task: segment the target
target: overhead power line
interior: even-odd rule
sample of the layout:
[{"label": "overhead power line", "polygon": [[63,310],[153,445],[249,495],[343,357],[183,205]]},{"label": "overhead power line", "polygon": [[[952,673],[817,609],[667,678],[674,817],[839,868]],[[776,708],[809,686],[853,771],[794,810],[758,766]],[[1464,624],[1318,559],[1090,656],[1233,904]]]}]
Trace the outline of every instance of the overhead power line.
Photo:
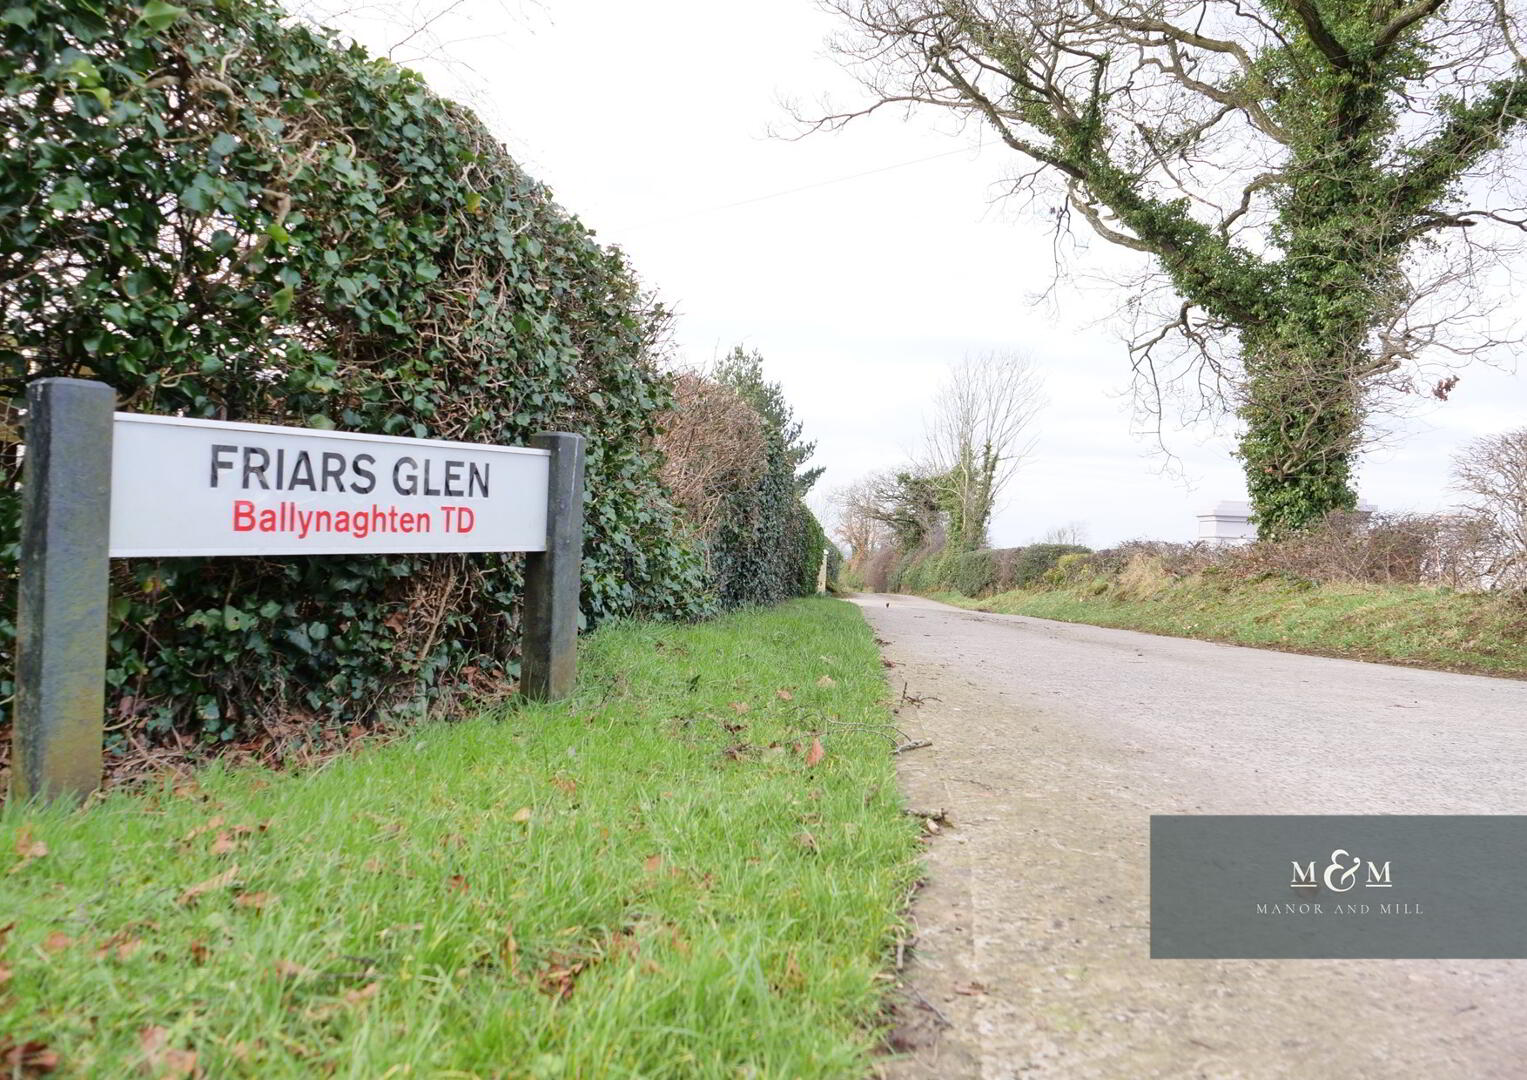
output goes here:
[{"label": "overhead power line", "polygon": [[848,175],[823,180],[791,188],[760,195],[737,201],[670,216],[645,222],[620,231],[630,232],[725,211],[828,186],[839,184],[927,162],[962,154],[980,153],[980,146],[974,148],[966,147],[883,166]]}]

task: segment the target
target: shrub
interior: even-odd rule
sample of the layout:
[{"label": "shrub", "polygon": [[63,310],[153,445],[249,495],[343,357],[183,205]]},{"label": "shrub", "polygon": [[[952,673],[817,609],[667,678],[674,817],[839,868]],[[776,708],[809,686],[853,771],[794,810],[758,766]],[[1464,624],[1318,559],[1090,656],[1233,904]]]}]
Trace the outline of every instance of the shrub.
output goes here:
[{"label": "shrub", "polygon": [[966,596],[977,597],[989,595],[996,588],[997,566],[996,553],[989,549],[958,553],[951,561],[949,587]]},{"label": "shrub", "polygon": [[[599,247],[464,109],[431,93],[419,76],[295,25],[267,0],[182,0],[182,6],[34,0],[0,23],[4,140],[0,173],[0,262],[13,270],[0,280],[0,363],[12,399],[32,376],[75,375],[112,384],[125,410],[518,445],[539,429],[577,430],[588,436],[583,616],[587,622],[622,614],[695,615],[706,608],[698,563],[675,538],[673,512],[654,473],[653,420],[670,395],[653,357],[669,316],[647,298],[619,251]],[[522,574],[518,555],[136,561],[114,563],[109,667],[114,727],[185,728],[227,740],[277,716],[365,720],[391,704],[514,675]],[[9,561],[4,603],[13,605],[19,456],[14,438],[4,448],[0,543]],[[0,613],[8,673],[14,614]]]},{"label": "shrub", "polygon": [[1040,582],[1044,575],[1054,568],[1061,557],[1068,554],[1089,554],[1091,549],[1077,545],[1063,544],[1034,544],[1021,549],[1015,560],[1012,575],[1012,588],[1026,588]]}]

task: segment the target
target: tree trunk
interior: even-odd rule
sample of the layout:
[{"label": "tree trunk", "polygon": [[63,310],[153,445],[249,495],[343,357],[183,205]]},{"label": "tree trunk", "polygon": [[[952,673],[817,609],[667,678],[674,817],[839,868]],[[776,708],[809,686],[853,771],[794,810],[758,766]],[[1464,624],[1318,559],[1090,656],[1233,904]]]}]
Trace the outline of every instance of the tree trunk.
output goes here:
[{"label": "tree trunk", "polygon": [[1247,363],[1247,377],[1242,387],[1239,414],[1245,426],[1237,456],[1242,460],[1259,537],[1275,540],[1319,521],[1331,511],[1355,509],[1357,499],[1351,481],[1364,420],[1362,384],[1351,356],[1291,357],[1285,350],[1272,350]]}]

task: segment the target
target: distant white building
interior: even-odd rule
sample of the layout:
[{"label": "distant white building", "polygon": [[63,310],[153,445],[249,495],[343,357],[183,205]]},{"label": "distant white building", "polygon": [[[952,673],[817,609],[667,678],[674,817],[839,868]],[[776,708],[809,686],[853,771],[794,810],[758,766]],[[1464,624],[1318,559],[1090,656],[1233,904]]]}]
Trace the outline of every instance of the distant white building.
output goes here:
[{"label": "distant white building", "polygon": [[1248,501],[1225,500],[1198,515],[1198,540],[1219,544],[1242,544],[1257,539],[1256,526],[1250,522],[1251,508]]},{"label": "distant white building", "polygon": [[[1224,500],[1198,515],[1198,540],[1216,544],[1244,544],[1255,540],[1258,536],[1256,527],[1250,520],[1252,510],[1248,501]],[[1378,508],[1372,503],[1360,502],[1357,509],[1359,514],[1371,514]]]}]

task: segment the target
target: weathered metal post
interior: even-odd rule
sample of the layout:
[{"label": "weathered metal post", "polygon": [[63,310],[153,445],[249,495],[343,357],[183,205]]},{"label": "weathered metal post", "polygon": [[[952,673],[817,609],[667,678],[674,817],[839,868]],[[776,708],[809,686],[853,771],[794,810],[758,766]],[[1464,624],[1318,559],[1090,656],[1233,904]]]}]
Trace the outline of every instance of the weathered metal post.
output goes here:
[{"label": "weathered metal post", "polygon": [[108,598],[108,564],[114,391],[104,383],[70,378],[43,378],[28,385],[23,481],[11,795],[13,799],[84,797],[99,788],[102,770]]},{"label": "weathered metal post", "polygon": [[526,697],[539,701],[557,700],[570,694],[575,683],[577,623],[580,603],[580,568],[583,526],[584,437],[568,433],[541,433],[531,438],[531,446],[550,450],[546,551],[527,554],[525,603],[522,621],[521,690]]}]

